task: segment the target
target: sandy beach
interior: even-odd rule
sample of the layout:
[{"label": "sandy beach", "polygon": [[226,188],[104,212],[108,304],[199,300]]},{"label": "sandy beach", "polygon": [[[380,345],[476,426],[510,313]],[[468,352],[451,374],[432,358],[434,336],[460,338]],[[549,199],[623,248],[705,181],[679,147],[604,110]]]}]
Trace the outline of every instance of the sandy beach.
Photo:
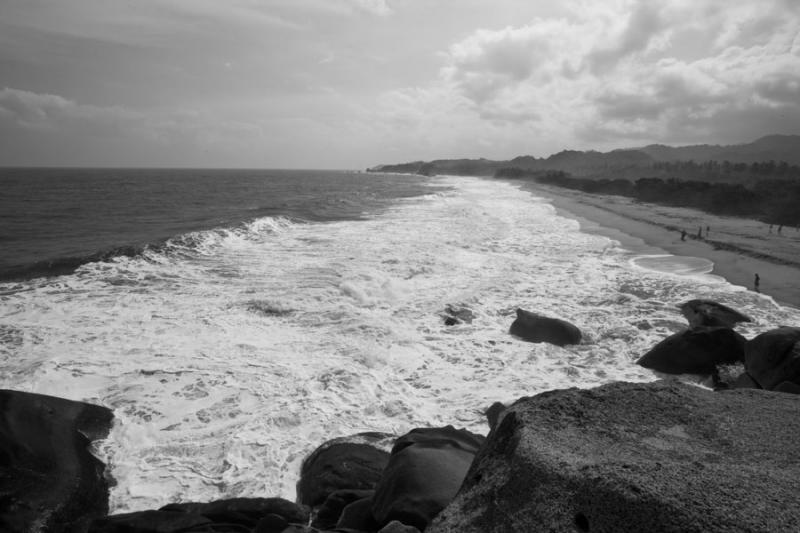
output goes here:
[{"label": "sandy beach", "polygon": [[[521,182],[524,188],[549,199],[561,214],[578,220],[584,229],[619,240],[625,247],[645,253],[655,253],[659,250],[676,255],[706,258],[714,263],[713,273],[723,277],[732,283],[753,290],[756,273],[760,277],[759,290],[782,304],[800,308],[800,232],[795,228],[783,228],[778,234],[778,226],[773,227],[756,220],[712,215],[696,210],[643,203],[627,197],[591,194],[527,182]],[[682,231],[687,233],[682,240]]]}]

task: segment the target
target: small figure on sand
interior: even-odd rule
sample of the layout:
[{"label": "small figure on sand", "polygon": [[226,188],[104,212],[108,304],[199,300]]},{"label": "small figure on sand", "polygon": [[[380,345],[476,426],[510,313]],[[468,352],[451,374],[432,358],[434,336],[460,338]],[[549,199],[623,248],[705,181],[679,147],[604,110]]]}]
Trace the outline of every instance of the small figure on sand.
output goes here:
[{"label": "small figure on sand", "polygon": [[755,292],[759,292],[760,294],[760,278],[758,273],[756,273],[754,277],[754,288]]},{"label": "small figure on sand", "polygon": [[685,241],[686,237],[686,231],[682,229],[681,232],[681,241]]},{"label": "small figure on sand", "polygon": [[777,232],[780,235],[782,232],[782,227],[784,226],[780,225],[779,226]]},{"label": "small figure on sand", "polygon": [[769,226],[769,233],[771,234],[773,229],[773,225],[771,223]]},{"label": "small figure on sand", "polygon": [[698,229],[698,231],[697,238],[700,239],[702,238],[702,227],[701,225]]},{"label": "small figure on sand", "polygon": [[706,237],[707,239],[710,231],[710,226],[706,226]]}]

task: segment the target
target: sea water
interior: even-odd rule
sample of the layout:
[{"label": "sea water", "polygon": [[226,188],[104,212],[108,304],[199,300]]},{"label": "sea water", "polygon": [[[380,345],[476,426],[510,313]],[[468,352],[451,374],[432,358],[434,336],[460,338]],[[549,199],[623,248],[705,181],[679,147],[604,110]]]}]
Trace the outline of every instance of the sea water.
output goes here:
[{"label": "sea water", "polygon": [[[715,299],[752,316],[755,321],[738,329],[748,337],[782,324],[798,324],[800,312],[709,274],[709,262],[660,254],[640,255],[595,232],[583,232],[578,222],[559,216],[548,202],[508,182],[466,177],[436,177],[413,183],[414,193],[376,195],[389,200],[360,205],[359,216],[303,218],[275,213],[242,222],[181,234],[133,253],[83,263],[68,274],[0,283],[0,387],[45,393],[112,407],[116,418],[110,436],[96,446],[115,481],[111,495],[112,512],[139,510],[180,501],[205,501],[236,496],[294,498],[301,460],[324,440],[364,431],[403,433],[414,427],[453,425],[486,434],[484,409],[491,404],[564,387],[590,387],[618,380],[648,382],[657,376],[633,362],[657,342],[686,326],[676,306],[691,298]],[[520,341],[507,333],[518,307],[567,320],[582,328],[583,343],[563,348]],[[473,318],[448,327],[443,320],[449,306]],[[374,178],[404,180],[401,176]]]}]

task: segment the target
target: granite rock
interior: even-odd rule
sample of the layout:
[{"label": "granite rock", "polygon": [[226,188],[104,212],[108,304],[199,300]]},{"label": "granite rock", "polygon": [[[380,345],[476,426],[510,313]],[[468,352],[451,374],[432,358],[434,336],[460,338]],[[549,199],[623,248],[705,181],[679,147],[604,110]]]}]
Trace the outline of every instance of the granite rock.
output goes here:
[{"label": "granite rock", "polygon": [[588,390],[573,389],[554,391],[519,400],[510,406],[477,455],[456,498],[429,526],[429,533],[564,532],[620,533],[650,531],[683,533],[800,531],[800,464],[797,460],[797,436],[800,432],[800,397],[761,390],[741,389],[716,392],[676,382],[657,382],[645,384],[615,383]]}]

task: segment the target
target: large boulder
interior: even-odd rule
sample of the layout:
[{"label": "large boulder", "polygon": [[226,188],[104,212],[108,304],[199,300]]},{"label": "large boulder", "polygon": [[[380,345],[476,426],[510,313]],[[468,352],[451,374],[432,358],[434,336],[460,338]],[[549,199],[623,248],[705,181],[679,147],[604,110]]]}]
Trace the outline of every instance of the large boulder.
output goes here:
[{"label": "large boulder", "polygon": [[383,527],[394,519],[423,531],[429,523],[451,500],[458,490],[474,457],[485,438],[463,429],[459,430],[450,425],[442,428],[423,428],[415,429],[398,439],[392,451],[390,460],[384,471],[373,498],[372,513],[378,524]]},{"label": "large boulder", "polygon": [[800,531],[800,463],[797,459],[797,436],[800,432],[800,397],[759,390],[733,390],[716,392],[672,381],[643,384],[615,383],[589,390],[569,389],[549,392],[519,400],[511,406],[479,452],[455,500],[431,523],[428,533],[560,532],[637,533],[648,531],[684,533]]},{"label": "large boulder", "polygon": [[108,434],[113,418],[111,410],[100,406],[44,395],[8,390],[0,390],[0,500],[0,531],[11,533],[15,532],[44,531],[51,533],[83,531],[94,517],[108,513],[108,486],[104,474],[105,465],[89,452],[90,441],[103,438]]},{"label": "large boulder", "polygon": [[300,478],[297,484],[297,498],[299,503],[313,507],[317,507],[324,503],[327,497],[335,491],[344,489],[357,490],[373,490],[381,477],[382,472],[389,460],[389,451],[397,436],[384,433],[368,432],[330,440],[322,444],[304,460],[301,467]]},{"label": "large boulder", "polygon": [[792,384],[800,386],[800,328],[794,327],[781,327],[761,334],[755,337],[748,342],[745,349],[745,367],[749,375],[763,388],[769,390],[776,390],[780,385],[782,390],[789,392],[793,390]]},{"label": "large boulder", "polygon": [[744,347],[747,341],[743,336],[728,328],[720,327],[714,328],[698,327],[673,334],[660,342],[640,358],[636,363],[646,368],[670,374],[714,374],[718,364],[730,364],[744,361]]},{"label": "large boulder", "polygon": [[517,308],[516,317],[510,328],[510,333],[527,341],[537,343],[544,342],[560,346],[580,343],[582,336],[580,329],[568,322],[560,319],[548,317]]},{"label": "large boulder", "polygon": [[697,327],[701,326],[710,327],[720,327],[733,328],[738,322],[752,322],[751,318],[729,307],[711,300],[695,299],[682,303],[679,307],[682,313],[688,320],[690,327]]}]

